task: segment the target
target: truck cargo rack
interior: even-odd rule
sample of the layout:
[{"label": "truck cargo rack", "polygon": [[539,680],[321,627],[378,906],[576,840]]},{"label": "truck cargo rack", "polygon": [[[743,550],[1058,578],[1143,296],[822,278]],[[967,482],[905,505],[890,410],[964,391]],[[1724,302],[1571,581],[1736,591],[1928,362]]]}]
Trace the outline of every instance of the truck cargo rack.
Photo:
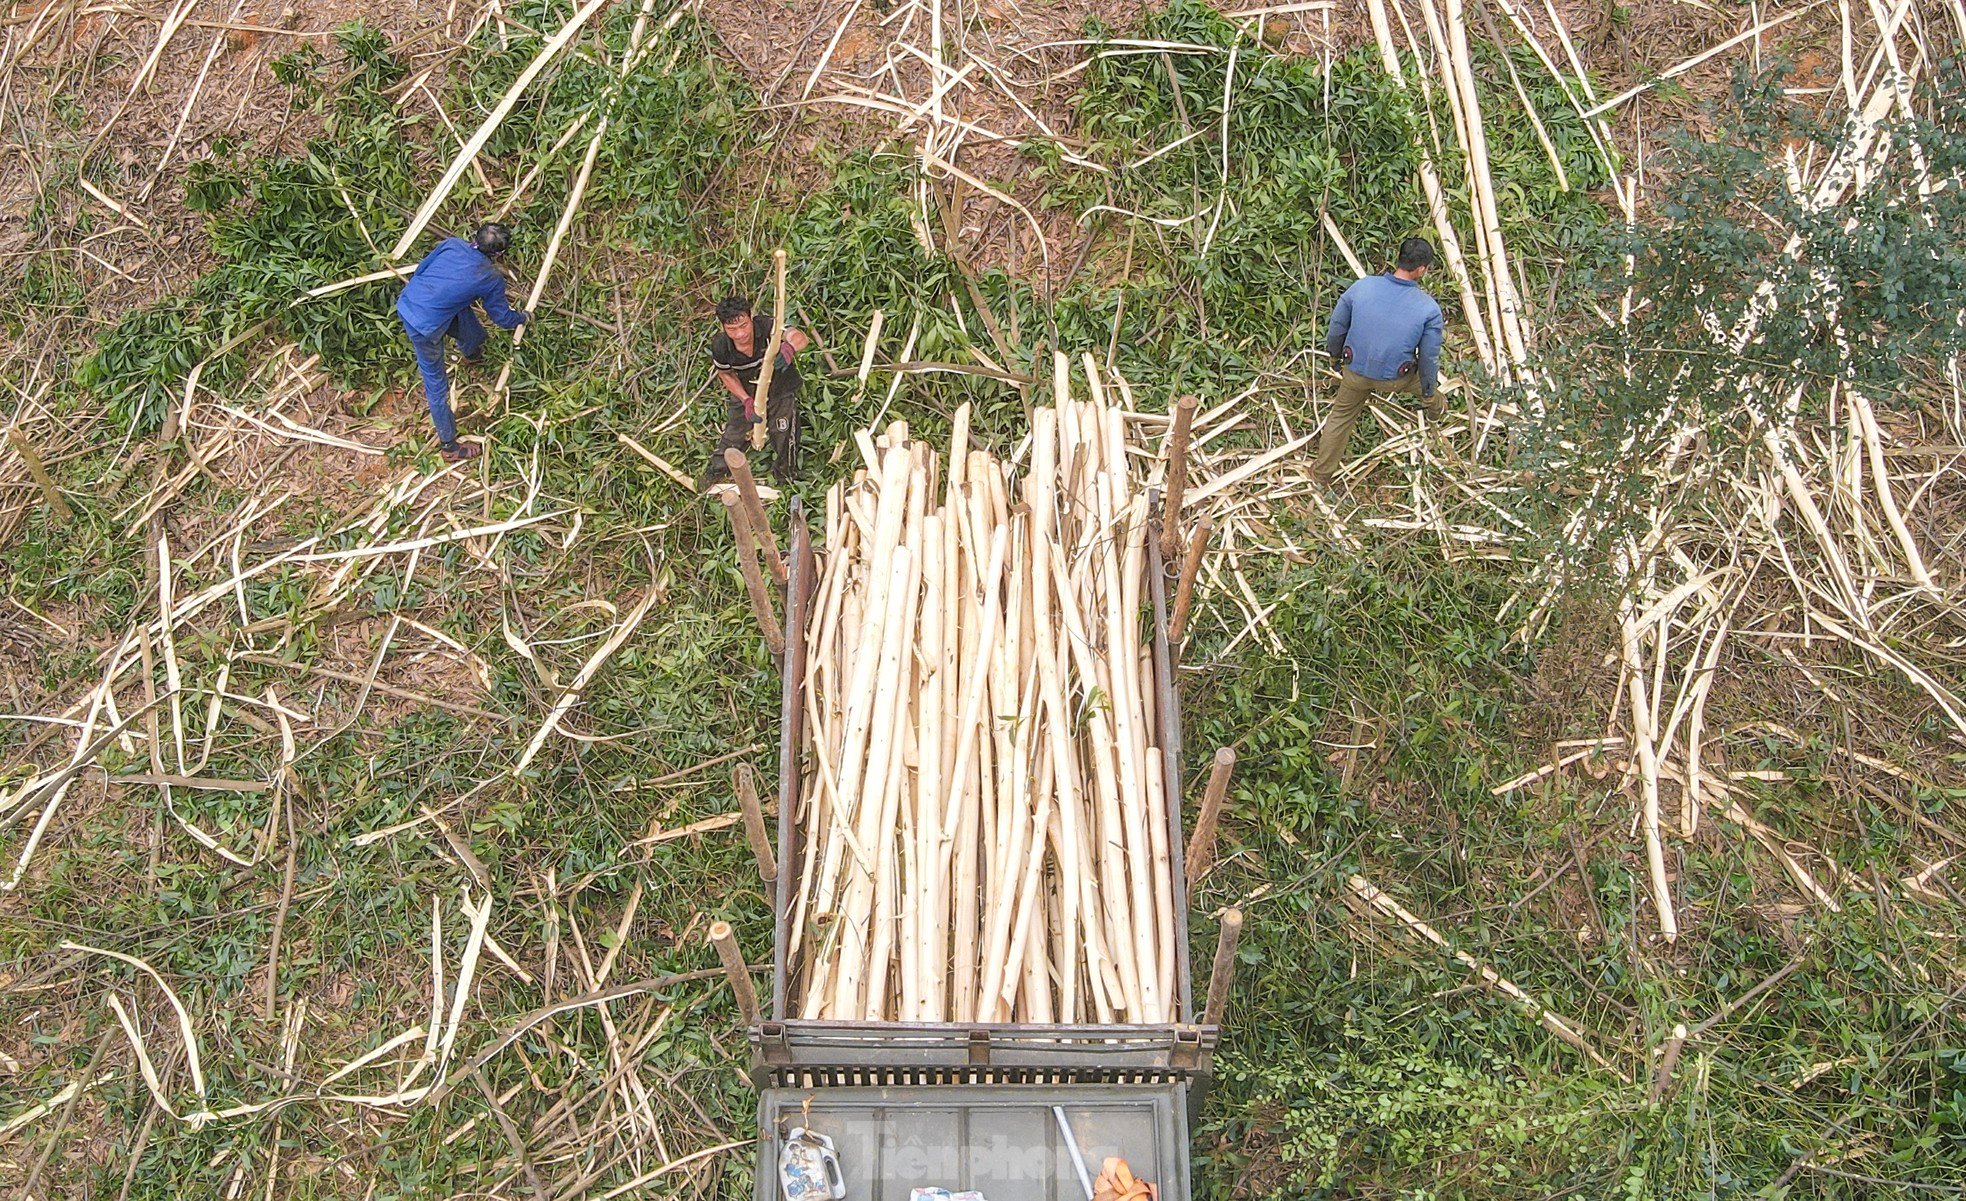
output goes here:
[{"label": "truck cargo rack", "polygon": [[791,508],[785,600],[774,944],[770,1005],[747,1030],[752,1052],[751,1077],[760,1094],[756,1201],[779,1199],[778,1139],[794,1126],[805,1126],[837,1140],[853,1201],[909,1201],[909,1181],[923,1185],[939,1174],[952,1187],[981,1189],[990,1201],[1080,1201],[1084,1194],[1060,1128],[1070,1128],[1079,1153],[1095,1167],[1105,1154],[1128,1154],[1140,1176],[1158,1181],[1161,1201],[1189,1201],[1188,1125],[1207,1087],[1220,1030],[1195,1014],[1189,949],[1182,816],[1180,701],[1168,633],[1167,584],[1156,539],[1147,538],[1155,708],[1168,808],[1170,869],[1175,896],[1176,1023],[1153,1025],[938,1023],[814,1020],[789,1017],[790,924],[800,853],[798,822],[807,628],[817,563],[805,511],[796,499]]},{"label": "truck cargo rack", "polygon": [[985,1024],[801,1021],[769,1021],[754,1030],[753,1046],[761,1060],[766,1083],[773,1087],[824,1087],[946,1083],[983,1084],[1153,1083],[1184,1080],[1202,1070],[1219,1036],[1215,1027]]}]

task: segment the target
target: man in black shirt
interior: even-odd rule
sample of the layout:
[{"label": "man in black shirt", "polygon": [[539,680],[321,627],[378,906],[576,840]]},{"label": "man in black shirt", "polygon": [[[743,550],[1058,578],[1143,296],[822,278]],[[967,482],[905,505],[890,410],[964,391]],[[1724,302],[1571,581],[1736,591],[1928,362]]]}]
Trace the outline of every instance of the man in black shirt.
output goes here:
[{"label": "man in black shirt", "polygon": [[755,413],[756,386],[774,323],[771,318],[754,313],[749,298],[731,295],[718,304],[716,312],[721,329],[710,341],[709,351],[714,370],[728,392],[726,424],[699,484],[705,488],[729,476],[723,452],[730,447],[748,451],[751,426],[759,420],[767,421],[767,436],[773,452],[773,476],[781,484],[787,484],[796,476],[798,451],[797,398],[801,382],[792,358],[811,341],[802,331],[787,327],[778,350],[780,358],[773,372],[766,413]]}]

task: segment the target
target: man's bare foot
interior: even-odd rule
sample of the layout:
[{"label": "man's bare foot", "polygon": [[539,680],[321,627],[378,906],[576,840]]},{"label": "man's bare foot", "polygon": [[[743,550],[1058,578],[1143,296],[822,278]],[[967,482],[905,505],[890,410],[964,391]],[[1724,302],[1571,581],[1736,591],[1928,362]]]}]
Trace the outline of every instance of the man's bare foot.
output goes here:
[{"label": "man's bare foot", "polygon": [[449,447],[440,447],[440,456],[448,463],[460,463],[469,461],[480,456],[482,452],[480,447],[475,444],[459,442]]}]

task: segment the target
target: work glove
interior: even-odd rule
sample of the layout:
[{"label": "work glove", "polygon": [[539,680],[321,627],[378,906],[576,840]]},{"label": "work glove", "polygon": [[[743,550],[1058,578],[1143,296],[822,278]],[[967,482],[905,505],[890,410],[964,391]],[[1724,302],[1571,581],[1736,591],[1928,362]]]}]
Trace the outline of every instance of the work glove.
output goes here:
[{"label": "work glove", "polygon": [[1158,1192],[1153,1184],[1134,1177],[1126,1160],[1120,1157],[1109,1157],[1104,1160],[1101,1172],[1094,1183],[1094,1201],[1158,1201]]}]

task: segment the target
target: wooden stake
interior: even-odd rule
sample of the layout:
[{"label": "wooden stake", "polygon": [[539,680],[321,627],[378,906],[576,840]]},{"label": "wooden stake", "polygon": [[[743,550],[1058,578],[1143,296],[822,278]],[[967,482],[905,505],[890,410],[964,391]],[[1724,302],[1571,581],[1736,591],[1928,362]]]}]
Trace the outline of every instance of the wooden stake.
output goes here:
[{"label": "wooden stake", "polygon": [[[1444,63],[1452,63],[1454,89],[1458,89],[1464,153],[1467,160],[1471,186],[1471,214],[1475,219],[1483,266],[1493,286],[1496,302],[1492,313],[1501,339],[1496,347],[1498,358],[1506,353],[1509,365],[1519,368],[1527,358],[1526,340],[1520,322],[1519,305],[1498,215],[1481,110],[1475,87],[1466,27],[1467,21],[1462,0],[1444,0],[1446,55],[1441,56]],[[1423,0],[1421,7],[1432,27],[1432,0]]]},{"label": "wooden stake", "polygon": [[[1150,1022],[1161,1020],[1162,999],[1159,989],[1159,949],[1155,941],[1154,888],[1148,817],[1148,787],[1139,773],[1155,769],[1144,754],[1145,740],[1140,724],[1134,650],[1128,636],[1138,615],[1126,607],[1120,562],[1133,557],[1145,538],[1145,498],[1128,496],[1125,479],[1109,472],[1111,508],[1113,519],[1109,526],[1117,536],[1123,530],[1127,545],[1117,553],[1111,538],[1103,542],[1099,568],[1103,571],[1108,645],[1109,696],[1113,698],[1119,754],[1120,810],[1126,867],[1123,879],[1130,892],[1133,940],[1144,1014],[1135,1019]],[[1109,456],[1121,453],[1117,447],[1107,447]]]},{"label": "wooden stake", "polygon": [[738,544],[739,563],[754,614],[768,647],[774,655],[782,655],[786,644],[758,563],[758,549],[748,523],[741,511],[741,501],[734,491],[722,494]]},{"label": "wooden stake", "polygon": [[[1494,371],[1497,365],[1488,319],[1477,297],[1447,205],[1446,198],[1433,155],[1416,132],[1414,140],[1420,152],[1419,172],[1441,248],[1442,256],[1461,293],[1464,313],[1468,318],[1467,326],[1479,358],[1485,368]],[[1401,89],[1407,88],[1404,70],[1399,60],[1385,0],[1367,0],[1368,11],[1386,75]]]},{"label": "wooden stake", "polygon": [[1688,1037],[1688,1029],[1682,1022],[1674,1026],[1665,1044],[1648,1092],[1647,1102],[1649,1106],[1658,1104],[1670,1087],[1673,1075]]},{"label": "wooden stake", "polygon": [[764,446],[770,418],[768,399],[786,323],[786,252],[780,248],[773,251],[774,294],[775,304],[771,336],[766,347],[760,348],[762,362],[756,384],[754,410],[761,419],[751,430],[751,442],[754,450]]},{"label": "wooden stake", "polygon": [[692,495],[697,491],[695,481],[690,477],[666,461],[626,434],[618,434],[617,438],[619,442],[668,476]]},{"label": "wooden stake", "polygon": [[1186,852],[1186,877],[1188,888],[1193,889],[1215,860],[1218,820],[1237,758],[1234,748],[1224,746],[1216,751],[1204,796]]},{"label": "wooden stake", "polygon": [[1218,942],[1211,969],[1208,992],[1202,1016],[1201,1025],[1219,1027],[1225,1014],[1234,975],[1235,957],[1243,922],[1243,914],[1239,908],[1231,907],[1222,912],[1218,934]]},{"label": "wooden stake", "polygon": [[750,977],[748,967],[736,942],[732,926],[727,921],[712,922],[707,935],[720,959],[746,1027],[755,1027],[761,1024],[759,1004]]},{"label": "wooden stake", "polygon": [[941,1019],[935,1001],[941,970],[941,896],[946,892],[940,878],[938,841],[942,825],[946,741],[943,732],[944,718],[953,716],[946,701],[949,657],[946,650],[945,627],[953,614],[945,590],[948,578],[945,554],[949,545],[943,516],[936,514],[924,518],[919,672],[916,697],[916,719],[918,723],[916,798],[910,910],[916,914],[914,952],[918,978],[914,983],[914,1009],[901,1015],[904,1020],[929,1021]]},{"label": "wooden stake", "polygon": [[1202,557],[1213,530],[1213,521],[1204,517],[1198,524],[1184,554],[1172,613],[1169,619],[1168,640],[1178,654],[1183,642],[1192,602],[1194,588]]},{"label": "wooden stake", "polygon": [[774,579],[782,586],[787,582],[788,572],[746,455],[741,449],[725,448],[724,458],[741,501],[742,511],[763,550],[766,563],[770,566]]},{"label": "wooden stake", "polygon": [[[888,613],[889,569],[868,569],[861,587],[850,595],[843,656],[847,686],[843,702],[843,727],[834,762],[838,770],[832,826],[841,836],[826,839],[825,855],[811,903],[815,913],[834,913],[843,861],[849,848],[868,871],[867,850],[855,831],[862,790],[869,769],[868,742],[877,696],[877,672]],[[865,564],[890,565],[899,539],[909,467],[905,454],[892,454],[880,465],[881,477],[874,499],[879,508],[863,539]],[[833,938],[844,939],[845,923],[835,923]],[[809,1016],[819,1016],[808,1007]]]},{"label": "wooden stake", "polygon": [[[885,979],[885,961],[871,963],[876,934],[874,906],[876,888],[889,864],[893,847],[891,803],[903,768],[893,753],[898,734],[896,714],[903,656],[912,657],[912,631],[909,626],[914,598],[915,566],[905,544],[876,566],[876,574],[888,576],[882,639],[877,646],[862,646],[861,655],[877,662],[861,786],[847,794],[854,809],[859,846],[874,858],[850,863],[839,914],[843,930],[841,967],[835,983],[832,1017],[853,1020],[867,1019],[866,1007],[881,1001],[865,987],[876,974]],[[889,449],[890,462],[900,461],[906,480],[907,456],[905,450]]]},{"label": "wooden stake", "polygon": [[776,881],[778,872],[774,850],[768,833],[763,810],[757,789],[754,770],[749,763],[740,763],[733,770],[733,784],[742,810],[746,832],[762,878],[768,884]]},{"label": "wooden stake", "polygon": [[872,833],[862,841],[877,853],[872,879],[855,878],[866,889],[849,892],[850,913],[858,910],[855,899],[865,900],[870,939],[860,1016],[868,1020],[888,1019],[890,994],[887,984],[898,932],[897,885],[901,864],[897,835],[901,813],[914,778],[906,769],[916,732],[911,719],[912,677],[916,660],[920,590],[919,548],[927,488],[926,471],[903,435],[894,443],[909,467],[903,540],[894,557],[890,599],[899,598],[899,612],[891,611],[889,644],[884,649],[874,732],[869,744],[869,791],[862,798],[863,815],[872,816]]},{"label": "wooden stake", "polygon": [[270,1025],[277,1018],[278,972],[282,935],[292,898],[297,862],[297,841],[293,818],[291,790],[294,786],[290,768],[282,767],[283,779],[276,800],[284,810],[286,841],[281,898],[274,915],[269,941],[266,988],[262,1017]]},{"label": "wooden stake", "polygon": [[[872,368],[873,362],[878,349],[880,335],[884,321],[884,313],[880,310],[875,310],[864,342],[862,357],[856,373],[856,380],[859,387],[864,388]],[[952,443],[951,456],[962,453],[962,448]]]},{"label": "wooden stake", "polygon": [[1348,888],[1361,900],[1403,924],[1407,930],[1444,951],[1481,978],[1485,984],[1507,996],[1558,1038],[1579,1051],[1597,1065],[1613,1073],[1621,1082],[1630,1083],[1629,1078],[1594,1047],[1577,1028],[1491,968],[1448,942],[1438,930],[1360,876],[1354,875],[1347,880]]},{"label": "wooden stake", "polygon": [[1660,811],[1657,715],[1648,697],[1644,667],[1641,632],[1636,621],[1627,615],[1623,622],[1623,644],[1632,714],[1632,737],[1639,761],[1642,801],[1641,814],[1652,893],[1663,936],[1669,944],[1677,940],[1678,927],[1665,860],[1660,825]]},{"label": "wooden stake", "polygon": [[47,503],[59,519],[66,521],[72,519],[72,512],[60,494],[41,460],[18,428],[10,428],[7,433],[8,440],[22,459],[30,475],[41,491]]},{"label": "wooden stake", "polygon": [[1166,474],[1162,507],[1162,529],[1160,535],[1160,551],[1164,561],[1172,561],[1180,546],[1179,520],[1186,480],[1186,461],[1192,420],[1197,406],[1194,396],[1183,396],[1175,406],[1173,424],[1167,437]]}]

